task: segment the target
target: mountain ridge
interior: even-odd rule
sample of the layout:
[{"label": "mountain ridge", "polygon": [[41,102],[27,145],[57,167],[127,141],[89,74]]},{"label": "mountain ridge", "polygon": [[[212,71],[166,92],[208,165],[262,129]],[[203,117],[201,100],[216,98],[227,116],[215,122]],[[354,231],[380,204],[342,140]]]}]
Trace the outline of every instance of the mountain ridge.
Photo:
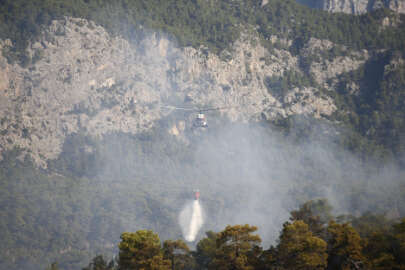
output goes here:
[{"label": "mountain ridge", "polygon": [[[222,58],[211,53],[207,55],[191,47],[182,49],[174,47],[167,38],[153,35],[141,41],[139,46],[135,47],[123,39],[110,37],[102,28],[82,19],[65,18],[65,20],[55,21],[39,40],[30,46],[29,55],[42,55],[28,68],[8,64],[5,58],[1,58],[3,79],[2,94],[2,125],[4,132],[2,139],[3,151],[17,146],[23,149],[42,167],[46,167],[47,159],[54,159],[58,157],[65,136],[77,132],[83,127],[88,135],[96,136],[115,131],[138,133],[152,127],[154,122],[164,115],[164,107],[181,102],[183,106],[200,107],[235,107],[239,105],[238,110],[230,109],[223,112],[231,119],[269,119],[302,113],[319,117],[323,115],[331,115],[335,108],[330,98],[324,95],[317,97],[313,92],[320,92],[315,88],[298,86],[280,100],[265,81],[272,77],[280,77],[286,72],[302,73],[298,65],[298,59],[286,50],[274,49],[271,54],[256,40],[251,42],[252,36],[246,35],[234,44],[232,50],[223,52]],[[347,71],[354,69],[355,65],[342,68]],[[339,68],[332,77],[343,71]],[[11,43],[3,41],[4,47]],[[187,118],[188,128],[192,125]],[[337,62],[336,67],[342,64]],[[131,63],[137,63],[136,67]],[[314,66],[313,71],[318,69]]]},{"label": "mountain ridge", "polygon": [[349,14],[357,15],[362,14],[373,11],[377,9],[386,8],[390,9],[398,13],[405,14],[405,1],[401,0],[324,0],[320,1],[308,0],[297,0],[297,2],[310,7],[323,10],[330,12],[341,12]]},{"label": "mountain ridge", "polygon": [[[1,71],[1,126],[3,135],[0,139],[1,153],[16,147],[23,149],[23,156],[28,155],[42,168],[47,168],[47,162],[58,158],[66,136],[82,131],[91,136],[101,136],[110,132],[120,131],[135,134],[151,128],[159,119],[172,112],[168,107],[179,106],[196,108],[207,107],[230,107],[220,112],[233,120],[275,121],[279,119],[302,114],[315,117],[341,121],[353,108],[337,105],[337,97],[343,94],[356,99],[362,88],[358,77],[353,81],[348,78],[363,68],[384,51],[378,50],[357,50],[325,40],[320,40],[312,37],[302,45],[298,52],[292,53],[293,41],[273,35],[264,44],[255,30],[246,30],[232,46],[218,54],[210,52],[207,48],[179,47],[169,36],[151,32],[136,43],[132,43],[118,36],[112,36],[103,28],[88,20],[66,17],[62,20],[56,20],[42,32],[37,41],[30,44],[26,52],[32,63],[25,67],[7,60],[7,52],[12,51],[14,46],[10,40],[2,41]],[[193,115],[188,115],[180,125],[192,126]],[[387,63],[394,71],[403,66]],[[401,64],[402,55],[396,61]],[[350,89],[341,92],[342,87]]]}]

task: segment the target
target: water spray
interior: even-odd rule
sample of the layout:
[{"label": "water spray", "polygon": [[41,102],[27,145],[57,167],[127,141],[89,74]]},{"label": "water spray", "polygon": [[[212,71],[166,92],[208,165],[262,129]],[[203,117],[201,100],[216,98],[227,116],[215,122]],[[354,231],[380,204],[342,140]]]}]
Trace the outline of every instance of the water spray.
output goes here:
[{"label": "water spray", "polygon": [[187,203],[181,212],[179,218],[179,222],[182,230],[183,236],[186,241],[190,242],[194,241],[198,233],[204,222],[202,208],[200,204],[199,197],[199,193],[197,190],[195,193],[195,201]]}]

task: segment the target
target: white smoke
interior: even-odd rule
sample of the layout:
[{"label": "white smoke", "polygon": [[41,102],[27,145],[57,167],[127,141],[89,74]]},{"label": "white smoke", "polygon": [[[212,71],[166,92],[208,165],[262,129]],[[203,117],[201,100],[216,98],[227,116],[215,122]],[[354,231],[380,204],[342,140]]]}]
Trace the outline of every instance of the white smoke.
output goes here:
[{"label": "white smoke", "polygon": [[179,222],[182,230],[183,236],[187,242],[192,242],[195,240],[198,233],[204,222],[203,213],[202,208],[198,200],[195,200],[191,203],[187,203],[181,212],[179,216]]}]

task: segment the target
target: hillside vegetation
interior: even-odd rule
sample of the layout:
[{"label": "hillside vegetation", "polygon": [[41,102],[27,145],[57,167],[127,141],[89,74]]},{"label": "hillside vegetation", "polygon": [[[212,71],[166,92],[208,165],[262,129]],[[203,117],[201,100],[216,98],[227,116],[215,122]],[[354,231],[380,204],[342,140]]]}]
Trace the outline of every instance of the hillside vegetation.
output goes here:
[{"label": "hillside vegetation", "polygon": [[[340,151],[333,153],[326,149],[318,149],[319,146],[335,149],[332,142],[314,138],[310,134],[314,132],[306,127],[293,129],[289,139],[283,139],[284,135],[259,126],[234,127],[224,122],[216,124],[211,121],[211,131],[201,136],[192,135],[192,144],[188,146],[165,134],[165,128],[133,136],[122,134],[113,134],[100,141],[87,139],[79,134],[67,139],[61,158],[49,164],[51,173],[38,170],[29,160],[18,161],[18,151],[11,153],[0,164],[1,215],[1,231],[0,254],[3,259],[0,268],[17,269],[37,269],[56,261],[62,269],[78,269],[92,256],[103,254],[108,257],[115,253],[121,232],[149,229],[159,233],[162,239],[178,239],[181,235],[180,228],[177,223],[177,216],[183,204],[192,198],[192,189],[197,188],[202,192],[202,204],[207,214],[207,223],[204,229],[219,229],[231,220],[247,220],[239,214],[249,211],[250,221],[258,220],[266,247],[278,232],[287,210],[311,198],[323,196],[325,187],[345,211],[358,215],[367,211],[384,214],[395,220],[404,215],[404,172],[398,173],[394,167],[388,174],[380,174],[378,168],[366,168],[369,172],[359,170],[361,164]],[[82,150],[91,145],[97,150],[89,154]],[[310,122],[314,127],[320,123]],[[226,130],[220,129],[221,124],[225,126]],[[307,143],[304,138],[312,138]],[[271,188],[263,190],[263,185]],[[263,138],[264,134],[271,139]]]},{"label": "hillside vegetation", "polygon": [[[354,268],[361,264],[374,269],[403,269],[404,262],[401,256],[403,250],[405,205],[405,17],[384,9],[359,16],[329,13],[304,7],[291,0],[270,0],[262,7],[262,0],[116,0],[2,0],[0,4],[0,38],[3,42],[2,52],[9,62],[33,71],[41,54],[29,55],[27,48],[53,20],[66,16],[88,19],[135,44],[151,32],[167,35],[181,47],[191,46],[206,54],[212,52],[221,56],[245,33],[253,33],[267,50],[285,49],[291,58],[296,57],[299,68],[283,72],[281,76],[267,76],[264,81],[265,88],[281,103],[292,88],[313,87],[318,95],[324,94],[331,97],[338,110],[331,116],[323,115],[318,119],[307,116],[291,116],[249,123],[233,123],[217,112],[212,114],[207,131],[186,130],[179,136],[167,133],[173,124],[185,120],[185,113],[172,112],[156,122],[153,128],[134,134],[117,131],[90,138],[83,128],[66,136],[60,155],[41,168],[18,148],[3,152],[0,164],[0,269],[43,269],[56,261],[62,269],[79,269],[98,253],[109,257],[119,253],[121,269],[138,268],[138,260],[154,269],[166,269],[175,263],[175,269],[326,269]],[[177,222],[177,214],[197,187],[201,192],[203,206],[208,215],[204,230],[220,230],[228,224],[239,224],[240,220],[259,226],[264,244],[259,247],[260,238],[251,235],[256,231],[256,227],[230,226],[220,233],[208,232],[205,238],[200,234],[196,252],[190,252],[182,241],[165,241],[162,248],[157,232],[163,240],[181,238],[181,232]],[[351,52],[364,50],[369,57],[355,70],[342,73],[336,81],[318,82],[310,69],[314,64],[340,57],[349,57]],[[307,209],[314,204],[304,204],[300,210],[293,211],[289,222],[284,224],[291,210],[311,199],[326,196],[330,198],[340,216],[328,212],[318,216]],[[143,237],[150,240],[150,254],[133,262],[126,250],[126,244]],[[235,242],[231,236],[234,229],[248,238],[249,245],[236,257],[228,249]],[[310,38],[333,41],[333,48],[313,54],[306,53]],[[114,269],[114,262],[109,267],[103,257],[97,256],[86,269]],[[112,97],[125,89],[115,86],[101,88]],[[325,206],[325,201],[317,201],[316,207]],[[28,130],[23,131],[23,137],[30,137]],[[45,95],[53,89],[40,89]],[[107,100],[103,106],[116,106]],[[76,106],[77,111],[89,109]]]},{"label": "hillside vegetation", "polygon": [[[36,39],[42,27],[49,24],[51,20],[66,16],[85,18],[96,22],[115,34],[136,40],[140,28],[160,30],[175,36],[181,46],[206,46],[214,52],[218,52],[226,48],[239,37],[240,31],[249,26],[256,27],[265,42],[273,35],[294,40],[291,50],[297,52],[310,37],[325,39],[357,49],[379,49],[383,48],[398,49],[405,47],[404,19],[399,19],[399,15],[387,10],[380,10],[360,16],[353,16],[342,14],[330,14],[326,12],[317,11],[298,4],[293,0],[271,0],[266,6],[261,6],[262,0],[238,1],[227,0],[223,1],[211,0],[182,1],[172,0],[167,1],[159,0],[141,0],[133,1],[121,0],[112,2],[105,0],[71,0],[67,1],[49,0],[35,0],[31,1],[21,0],[4,0],[0,8],[0,37],[4,39],[9,38],[17,44],[15,53],[24,64],[24,50],[30,40]],[[388,18],[396,27],[387,27],[381,32],[383,18]]]},{"label": "hillside vegetation", "polygon": [[[308,201],[298,209],[291,212],[289,221],[284,223],[278,240],[278,244],[267,249],[263,249],[261,245],[261,238],[256,233],[258,227],[247,225],[227,226],[223,231],[216,233],[212,231],[207,232],[205,237],[198,242],[196,251],[190,251],[186,244],[181,240],[165,240],[162,245],[158,236],[151,231],[140,230],[135,233],[122,233],[118,256],[108,263],[101,255],[95,257],[83,270],[146,269],[275,269],[402,269],[405,264],[402,254],[404,250],[405,220],[395,224],[390,224],[381,216],[365,215],[359,218],[347,217],[351,222],[335,221],[330,212],[330,206],[326,200]],[[341,215],[340,220],[345,219]]]}]

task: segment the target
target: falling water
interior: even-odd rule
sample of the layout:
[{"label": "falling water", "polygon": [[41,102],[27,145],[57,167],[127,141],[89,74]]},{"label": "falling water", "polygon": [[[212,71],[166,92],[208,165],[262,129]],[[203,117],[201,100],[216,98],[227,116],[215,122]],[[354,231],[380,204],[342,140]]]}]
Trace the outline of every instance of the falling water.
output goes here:
[{"label": "falling water", "polygon": [[179,221],[183,233],[183,237],[184,237],[186,241],[193,242],[195,239],[204,221],[203,216],[202,209],[199,200],[195,200],[191,203],[188,203],[181,212],[179,217]]}]

